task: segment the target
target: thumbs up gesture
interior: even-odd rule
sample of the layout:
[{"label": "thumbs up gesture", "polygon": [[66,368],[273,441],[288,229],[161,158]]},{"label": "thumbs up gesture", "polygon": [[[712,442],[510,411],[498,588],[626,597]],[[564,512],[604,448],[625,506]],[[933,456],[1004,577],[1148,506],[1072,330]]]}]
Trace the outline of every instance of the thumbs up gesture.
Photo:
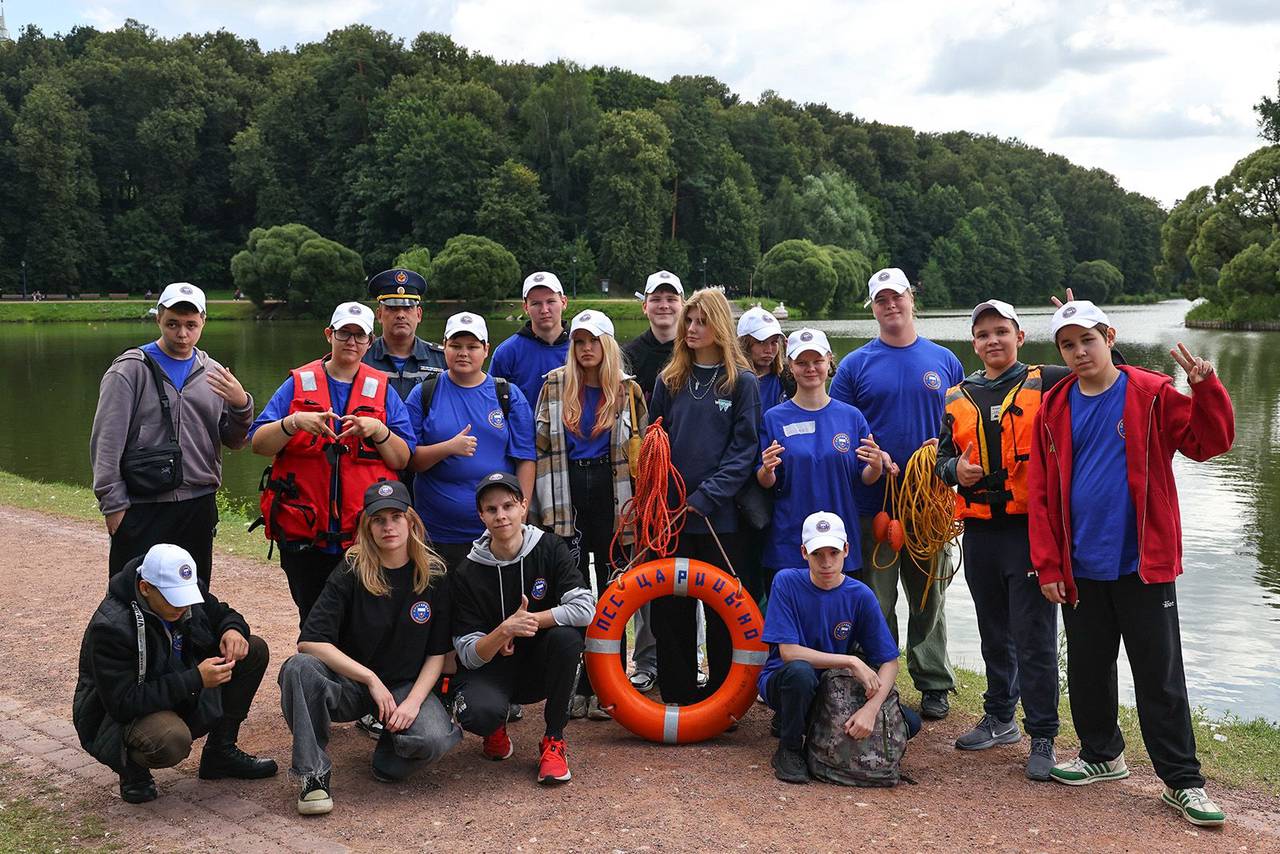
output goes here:
[{"label": "thumbs up gesture", "polygon": [[984,476],[982,465],[971,462],[975,451],[975,443],[970,441],[961,455],[957,458],[956,473],[957,479],[960,485],[967,487],[973,486]]},{"label": "thumbs up gesture", "polygon": [[455,435],[451,441],[451,454],[461,456],[474,456],[477,445],[477,438],[470,435],[472,424],[468,424],[460,431]]},{"label": "thumbs up gesture", "polygon": [[520,605],[514,613],[507,617],[501,625],[504,635],[510,640],[519,637],[532,637],[536,635],[538,628],[538,620],[536,615],[528,611],[528,597],[522,594]]}]

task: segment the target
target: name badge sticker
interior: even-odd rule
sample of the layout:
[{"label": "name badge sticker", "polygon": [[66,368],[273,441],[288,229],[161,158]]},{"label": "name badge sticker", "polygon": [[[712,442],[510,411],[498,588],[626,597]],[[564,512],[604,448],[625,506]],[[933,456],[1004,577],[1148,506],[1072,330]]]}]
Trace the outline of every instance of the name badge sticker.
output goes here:
[{"label": "name badge sticker", "polygon": [[368,398],[373,398],[377,392],[378,386],[378,380],[374,377],[366,377],[362,387],[362,396]]},{"label": "name badge sticker", "polygon": [[816,433],[816,422],[812,420],[807,421],[797,422],[784,425],[784,436],[789,437],[798,435],[811,434]]},{"label": "name badge sticker", "polygon": [[314,372],[310,371],[301,372],[302,390],[308,392],[313,392],[317,390],[317,384]]}]

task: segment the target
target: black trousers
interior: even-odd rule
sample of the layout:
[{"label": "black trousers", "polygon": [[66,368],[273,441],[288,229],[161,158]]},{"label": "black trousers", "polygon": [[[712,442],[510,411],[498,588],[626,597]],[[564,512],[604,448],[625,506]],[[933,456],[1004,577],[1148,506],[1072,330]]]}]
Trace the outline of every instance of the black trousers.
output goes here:
[{"label": "black trousers", "polygon": [[[820,672],[807,662],[792,660],[783,664],[781,668],[775,671],[766,682],[765,695],[768,706],[777,713],[780,743],[785,748],[793,750],[803,749],[808,727],[810,712],[820,689],[821,681]],[[900,705],[908,732],[908,738],[914,738],[922,728],[922,720],[916,711]]]},{"label": "black trousers", "polygon": [[[697,599],[690,597],[667,596],[652,600],[650,613],[656,645],[660,693],[665,703],[683,705],[697,702],[713,693],[726,679],[731,665],[732,647],[728,630],[723,621],[711,607],[705,608],[706,636],[710,669],[708,685],[701,690],[697,684],[698,666],[696,616]],[[725,561],[712,535],[682,532],[674,556],[695,559],[726,570]],[[738,564],[739,542],[737,533],[720,534],[720,540],[735,568]]]},{"label": "black trousers", "polygon": [[775,571],[766,572],[762,562],[767,537],[768,529],[757,529],[749,525],[745,519],[740,516],[738,520],[738,531],[735,536],[739,539],[738,556],[734,557],[735,568],[742,580],[745,589],[759,606],[765,602]]},{"label": "black trousers", "polygon": [[1133,674],[1138,715],[1143,740],[1158,777],[1171,789],[1205,786],[1198,761],[1185,680],[1174,582],[1144,585],[1136,572],[1110,582],[1077,579],[1078,607],[1063,609],[1068,648],[1068,685],[1073,721],[1082,746],[1080,756],[1086,762],[1112,761],[1124,751],[1125,743],[1118,725],[1117,661],[1119,644],[1122,638]]},{"label": "black trousers", "polygon": [[1021,698],[1027,732],[1034,737],[1056,738],[1059,728],[1058,710],[1057,609],[1042,594],[1031,564],[1026,516],[1013,519],[996,521],[968,520],[963,540],[964,574],[973,598],[987,679],[983,710],[1005,722],[1012,719]]},{"label": "black trousers", "polygon": [[444,560],[450,571],[459,565],[469,554],[473,544],[469,542],[463,543],[437,543],[433,542],[429,544],[434,552]]},{"label": "black trousers", "polygon": [[[569,544],[583,578],[587,582],[592,558],[595,564],[595,586],[598,596],[602,596],[611,581],[610,548],[614,532],[614,494],[612,466],[607,464],[580,466],[572,459],[569,463],[569,475],[571,498],[574,514],[575,536]],[[585,666],[581,670],[576,691],[578,695],[589,696],[594,693]],[[625,633],[620,653],[625,671],[627,656]]]},{"label": "black trousers", "polygon": [[453,679],[454,710],[459,723],[465,730],[483,736],[491,735],[506,723],[510,703],[532,703],[545,699],[544,716],[547,737],[562,738],[569,716],[570,704],[584,644],[583,632],[575,627],[553,626],[528,639],[517,639],[514,653],[508,657],[499,653],[488,663],[476,670],[462,669]]},{"label": "black trousers", "polygon": [[218,520],[215,495],[211,493],[201,497],[179,501],[132,504],[127,510],[115,534],[110,537],[109,578],[120,572],[129,561],[146,553],[152,546],[162,543],[177,545],[188,551],[195,561],[198,577],[209,590],[211,578],[213,541]]},{"label": "black trousers", "polygon": [[232,670],[231,680],[221,686],[221,692],[223,708],[223,720],[239,723],[246,718],[253,699],[255,697],[269,662],[269,650],[266,641],[255,635],[248,637],[249,650],[244,659],[237,662]]},{"label": "black trousers", "polygon": [[345,553],[332,553],[309,547],[296,550],[280,548],[280,562],[287,579],[291,596],[299,612],[299,628],[303,626],[310,611],[319,597],[330,575],[344,558]]}]

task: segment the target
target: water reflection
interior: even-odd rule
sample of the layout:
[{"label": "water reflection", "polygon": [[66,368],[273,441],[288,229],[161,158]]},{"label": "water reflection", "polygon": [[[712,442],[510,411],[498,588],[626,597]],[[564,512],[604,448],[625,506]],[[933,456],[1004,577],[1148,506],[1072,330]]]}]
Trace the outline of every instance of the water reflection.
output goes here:
[{"label": "water reflection", "polygon": [[[1233,397],[1237,415],[1236,447],[1228,454],[1204,464],[1175,457],[1184,531],[1184,575],[1178,584],[1187,674],[1192,701],[1213,710],[1280,719],[1280,482],[1280,454],[1276,442],[1280,419],[1280,371],[1273,362],[1280,334],[1192,331],[1181,327],[1186,302],[1108,309],[1128,361],[1173,374],[1175,366],[1167,350],[1181,339],[1194,352],[1213,361]],[[99,379],[114,354],[154,336],[154,326],[115,324],[0,324],[0,400],[0,468],[38,479],[89,484],[87,444]],[[211,323],[201,344],[234,370],[261,406],[291,368],[325,352],[324,338],[316,324]],[[966,584],[958,577],[949,592],[948,617],[952,654],[957,663],[976,668],[981,665],[975,622]],[[926,314],[920,321],[921,333],[954,349],[969,370],[979,366],[970,346],[968,313]],[[226,454],[224,480],[230,494],[255,504],[258,478],[266,461],[247,452]],[[1023,359],[1034,362],[1058,362],[1047,334],[1049,308],[1019,309],[1029,336]],[[875,335],[874,321],[816,321],[843,355]],[[496,342],[515,330],[515,323],[493,322],[489,328]],[[643,323],[619,323],[620,340],[640,333]],[[439,337],[442,323],[423,324],[426,335]],[[1133,697],[1126,666],[1122,664],[1123,690]],[[1177,376],[1179,387],[1186,391],[1185,377]]]}]

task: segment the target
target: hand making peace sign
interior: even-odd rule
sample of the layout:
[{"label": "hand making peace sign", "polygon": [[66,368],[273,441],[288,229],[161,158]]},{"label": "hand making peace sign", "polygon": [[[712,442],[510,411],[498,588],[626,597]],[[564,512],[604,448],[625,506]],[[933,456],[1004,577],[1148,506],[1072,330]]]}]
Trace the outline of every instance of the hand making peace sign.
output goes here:
[{"label": "hand making peace sign", "polygon": [[1179,342],[1176,350],[1170,350],[1170,354],[1186,373],[1190,384],[1194,385],[1209,377],[1215,372],[1211,363],[1199,357],[1193,355],[1182,342]]}]

